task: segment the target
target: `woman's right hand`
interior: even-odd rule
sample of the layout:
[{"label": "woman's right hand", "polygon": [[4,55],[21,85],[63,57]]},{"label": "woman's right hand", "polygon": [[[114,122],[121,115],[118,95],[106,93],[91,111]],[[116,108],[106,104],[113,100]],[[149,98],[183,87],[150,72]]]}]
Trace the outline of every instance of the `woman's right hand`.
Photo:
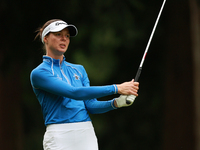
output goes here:
[{"label": "woman's right hand", "polygon": [[118,89],[118,93],[124,95],[133,95],[138,96],[138,92],[137,94],[139,87],[139,82],[134,82],[134,80],[133,80],[129,82],[125,82],[121,84],[118,84],[116,85]]}]

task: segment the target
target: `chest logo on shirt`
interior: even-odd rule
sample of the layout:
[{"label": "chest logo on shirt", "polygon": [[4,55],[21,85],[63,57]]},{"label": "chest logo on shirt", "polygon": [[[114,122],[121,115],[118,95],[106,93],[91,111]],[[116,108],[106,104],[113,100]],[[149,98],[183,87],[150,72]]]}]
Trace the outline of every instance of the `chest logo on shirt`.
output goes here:
[{"label": "chest logo on shirt", "polygon": [[72,76],[76,79],[74,80],[80,80],[80,77],[76,74],[74,72],[74,76]]},{"label": "chest logo on shirt", "polygon": [[57,78],[61,80],[62,80],[62,78],[58,76],[60,75],[57,74]]}]

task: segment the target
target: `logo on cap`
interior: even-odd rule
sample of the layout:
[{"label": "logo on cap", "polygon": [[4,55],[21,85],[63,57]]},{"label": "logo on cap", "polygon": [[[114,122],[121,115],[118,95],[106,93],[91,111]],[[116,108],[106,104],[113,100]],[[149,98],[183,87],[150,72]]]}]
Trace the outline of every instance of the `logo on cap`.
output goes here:
[{"label": "logo on cap", "polygon": [[67,25],[67,23],[61,22],[57,22],[56,21],[55,26],[60,26],[58,25],[63,24]]}]

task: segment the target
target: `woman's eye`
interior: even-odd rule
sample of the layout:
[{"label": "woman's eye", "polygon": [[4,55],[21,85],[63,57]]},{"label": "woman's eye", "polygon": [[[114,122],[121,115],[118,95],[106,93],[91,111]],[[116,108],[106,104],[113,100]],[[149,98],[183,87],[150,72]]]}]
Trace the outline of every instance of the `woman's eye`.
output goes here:
[{"label": "woman's eye", "polygon": [[61,34],[60,33],[56,33],[56,36],[60,36]]},{"label": "woman's eye", "polygon": [[68,35],[66,35],[67,38],[71,38],[70,37],[69,33]]},{"label": "woman's eye", "polygon": [[70,38],[70,34],[68,34],[64,35],[64,34],[57,32],[59,33],[55,33],[55,36],[61,37],[65,36],[66,38]]}]

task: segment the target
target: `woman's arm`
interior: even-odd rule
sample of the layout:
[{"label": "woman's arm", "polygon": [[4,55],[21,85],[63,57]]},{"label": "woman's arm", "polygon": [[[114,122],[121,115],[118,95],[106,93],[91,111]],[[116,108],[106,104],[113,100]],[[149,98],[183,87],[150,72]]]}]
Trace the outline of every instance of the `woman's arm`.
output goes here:
[{"label": "woman's arm", "polygon": [[117,109],[118,108],[114,106],[114,101],[116,100],[112,99],[114,100],[104,101],[99,101],[96,99],[90,99],[92,100],[88,100],[84,101],[86,107],[88,111],[92,114],[99,114],[107,112],[111,110]]},{"label": "woman's arm", "polygon": [[52,73],[47,70],[43,69],[39,69],[37,70],[33,70],[31,74],[31,83],[34,88],[37,89],[43,90],[54,94],[70,98],[78,100],[85,100],[102,97],[113,94],[115,94],[118,92],[117,89],[116,85],[102,86],[81,87],[74,87],[56,77],[52,75]]}]

